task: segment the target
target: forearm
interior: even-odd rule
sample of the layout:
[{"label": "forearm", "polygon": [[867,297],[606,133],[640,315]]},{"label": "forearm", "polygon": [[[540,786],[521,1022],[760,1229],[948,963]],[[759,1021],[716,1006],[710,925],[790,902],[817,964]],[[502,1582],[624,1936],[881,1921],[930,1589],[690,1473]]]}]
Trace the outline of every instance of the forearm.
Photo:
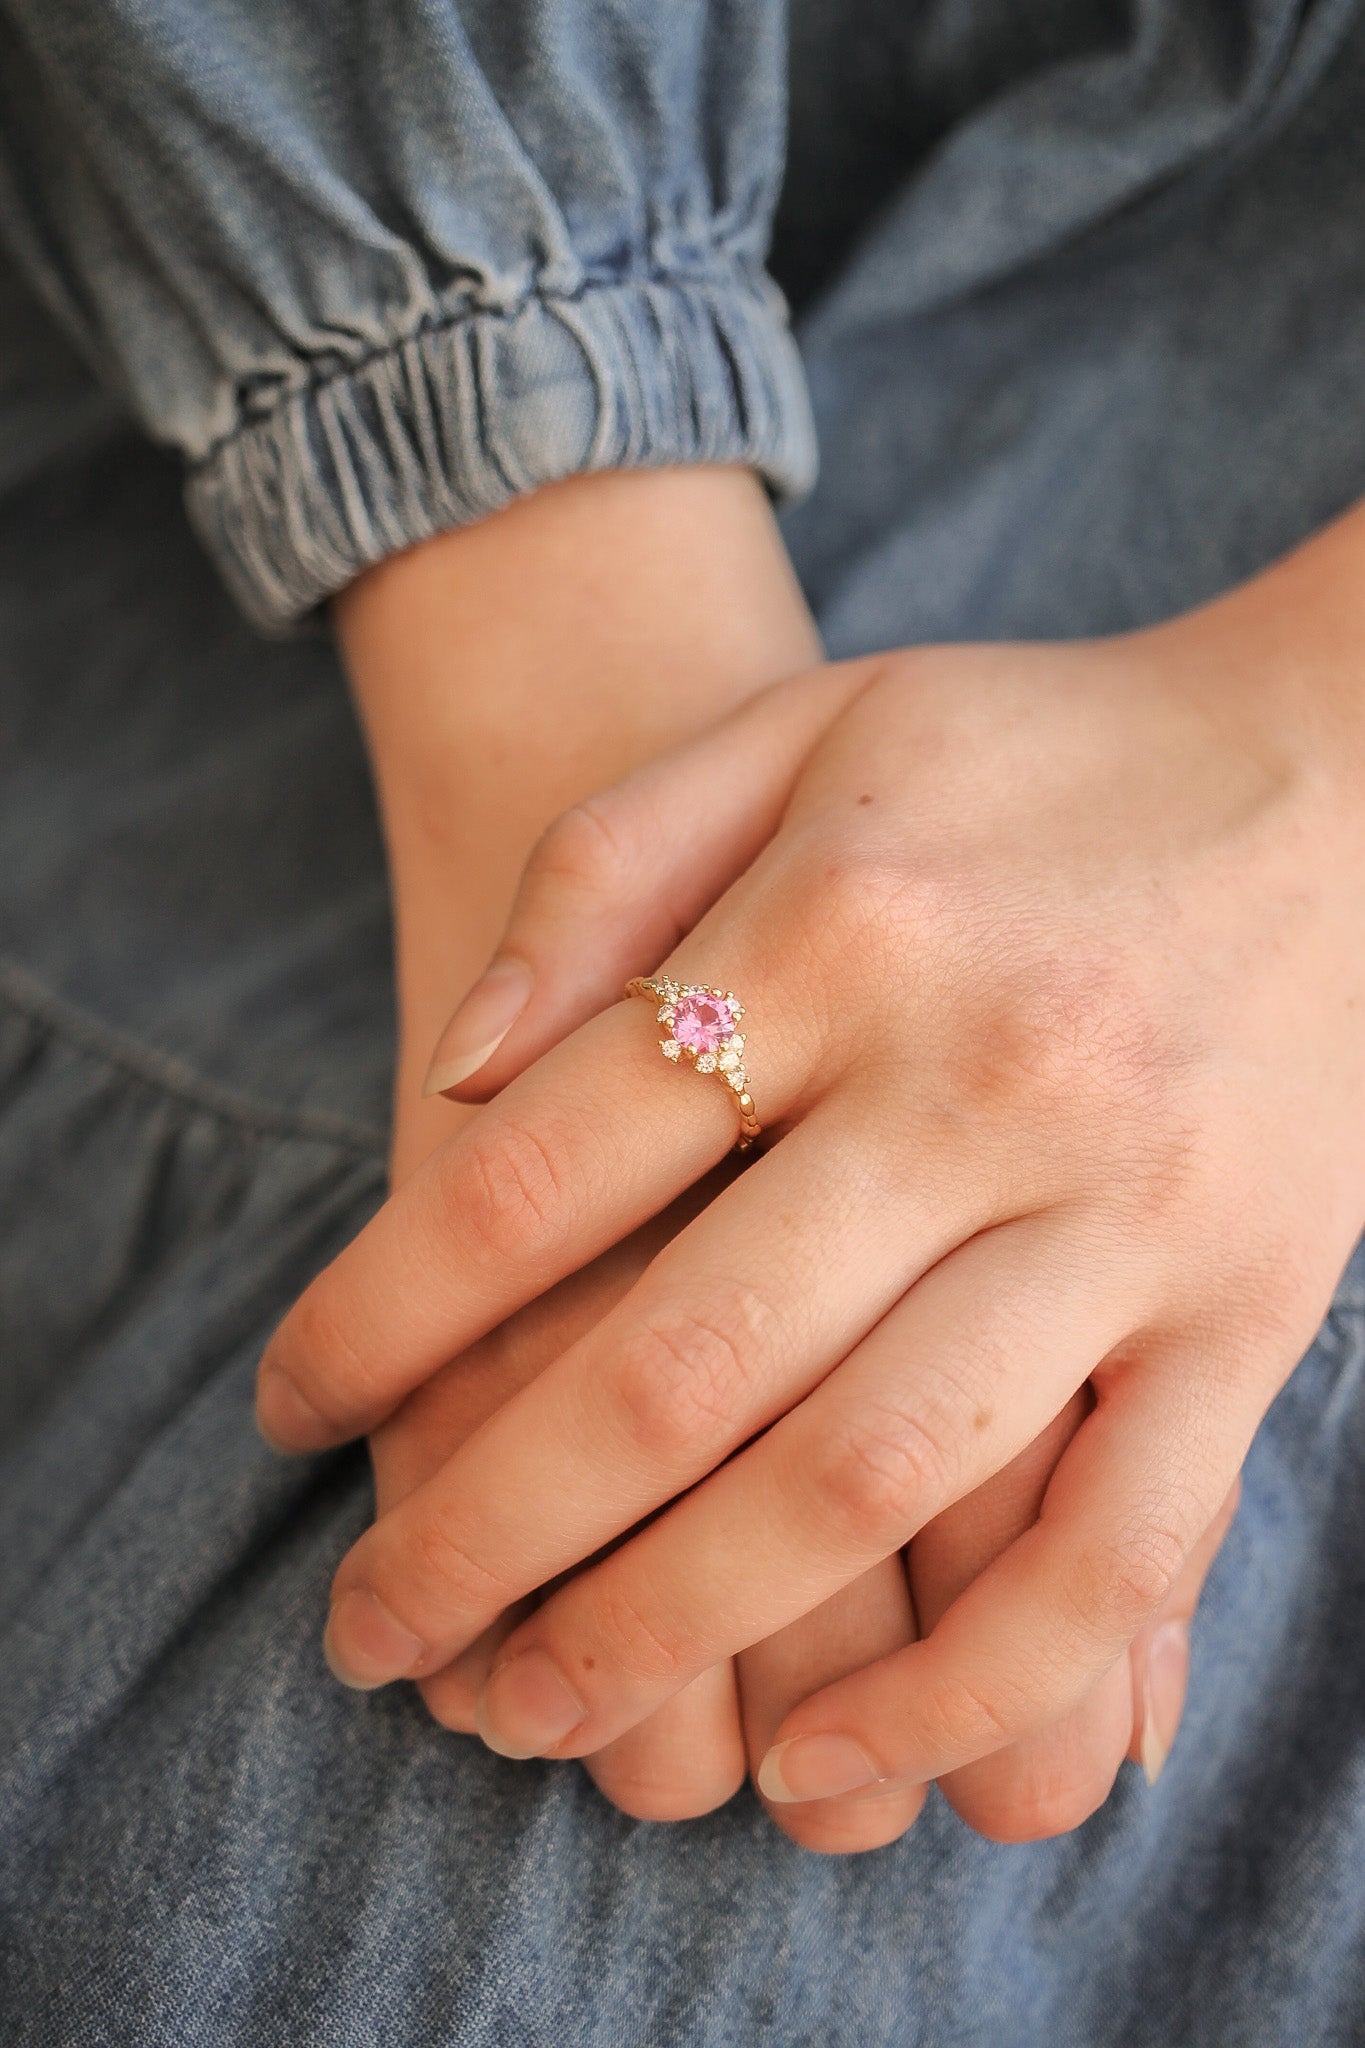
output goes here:
[{"label": "forearm", "polygon": [[559,811],[711,723],[755,691],[819,659],[819,646],[759,483],[739,469],[693,469],[587,476],[542,490],[492,518],[390,559],[354,583],[334,604],[337,631],[368,740],[389,852],[394,899],[400,1024],[394,1173],[400,1176],[467,1112],[445,1101],[419,1103],[421,1076],[437,1034],[497,941],[529,848]]}]

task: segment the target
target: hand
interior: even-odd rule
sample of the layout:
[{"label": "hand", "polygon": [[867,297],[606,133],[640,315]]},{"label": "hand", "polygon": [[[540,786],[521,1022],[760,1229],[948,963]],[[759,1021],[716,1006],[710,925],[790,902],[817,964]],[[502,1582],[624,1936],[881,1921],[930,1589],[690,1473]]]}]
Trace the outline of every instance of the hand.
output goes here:
[{"label": "hand", "polygon": [[[1015,1463],[928,1527],[903,1559],[887,1559],[819,1607],[737,1659],[714,1665],[636,1727],[582,1761],[602,1791],[626,1811],[650,1820],[704,1813],[731,1796],[748,1761],[755,1770],[785,1712],[818,1686],[914,1640],[917,1622],[927,1628],[984,1566],[1035,1519],[1046,1481],[1080,1417],[1080,1397]],[[966,1822],[999,1839],[1026,1839],[1074,1827],[1105,1798],[1122,1756],[1143,1757],[1154,1776],[1178,1725],[1187,1663],[1182,1630],[1227,1520],[1224,1516],[1168,1602],[1170,1647],[1149,1675],[1150,1628],[1132,1649],[1132,1669],[1118,1665],[1084,1703],[1057,1726],[945,1781],[944,1791]],[[483,1420],[583,1334],[627,1291],[655,1253],[714,1191],[714,1175],[649,1226],[512,1317],[420,1387],[371,1440],[381,1516],[432,1476]],[[575,983],[544,951],[557,943],[565,968],[596,955],[598,935],[620,912],[615,890],[592,894],[592,876],[542,863],[535,871],[542,888],[523,897],[514,935],[539,962],[540,979],[562,999]],[[890,1797],[836,1799],[774,1810],[778,1824],[807,1847],[845,1851],[880,1846],[908,1827],[922,1805],[922,1789],[900,1787]],[[534,1594],[506,1609],[450,1666],[419,1682],[430,1711],[447,1727],[473,1733],[476,1699],[498,1648],[538,1599]],[[410,1172],[429,1147],[405,1129],[417,1097],[412,1089],[399,1096],[396,1153]],[[613,987],[578,983],[577,1015],[560,1008],[557,1029],[566,1030],[612,998]],[[539,1003],[529,1020],[538,1037],[554,1026]],[[637,877],[642,901],[653,876]]]},{"label": "hand", "polygon": [[[707,1671],[630,1732],[582,1762],[602,1792],[627,1813],[652,1821],[703,1814],[731,1797],[748,1768],[756,1769],[785,1713],[816,1688],[912,1641],[977,1573],[1035,1518],[1046,1482],[1084,1410],[1080,1400],[1018,1460],[924,1531],[904,1559],[887,1559],[812,1613],[751,1650]],[[998,1839],[1020,1840],[1063,1831],[1085,1818],[1106,1795],[1122,1755],[1141,1756],[1153,1776],[1178,1723],[1184,1684],[1183,1620],[1192,1612],[1204,1566],[1222,1535],[1218,1529],[1171,1604],[1168,1620],[1175,1651],[1157,1659],[1154,1697],[1145,1642],[1135,1646],[1133,1659],[1062,1725],[946,1780],[943,1790],[965,1821]],[[719,1190],[712,1175],[655,1223],[509,1320],[418,1389],[370,1440],[381,1515],[429,1479],[482,1422],[621,1299],[655,1252]],[[807,1848],[847,1853],[885,1845],[914,1822],[924,1788],[897,1786],[890,1793],[770,1808],[779,1826]],[[447,1668],[419,1682],[422,1696],[438,1723],[473,1734],[477,1698],[499,1646],[536,1603],[534,1596],[509,1609]]]},{"label": "hand", "polygon": [[[418,1083],[452,991],[477,968],[509,905],[516,876],[534,836],[565,802],[741,701],[767,676],[806,665],[819,652],[758,491],[747,477],[720,472],[580,479],[381,565],[337,602],[338,626],[374,760],[393,876],[402,1047],[395,1098],[393,1173],[400,1182],[470,1111],[418,1095]],[[745,1758],[803,1693],[904,1643],[912,1620],[901,1562],[891,1558],[789,1629],[750,1651],[736,1674],[725,1659],[625,1736],[584,1761],[601,1787],[629,1811],[656,1818],[705,1811],[734,1789]],[[488,1413],[592,1322],[637,1271],[644,1232],[515,1317],[420,1390],[377,1434],[373,1448],[380,1507],[389,1507],[432,1473]],[[813,1847],[856,1848],[893,1838],[918,1809],[919,1795],[902,1793],[877,1802],[833,1801],[784,1816],[787,1831]],[[982,1824],[1030,1832],[1076,1808],[1097,1773],[1078,1729],[1065,1786],[1050,1771],[1047,1813],[1033,1791],[1027,1753]],[[455,1664],[423,1681],[428,1704],[452,1726],[472,1727],[473,1698],[495,1650],[527,1603],[520,1603]],[[977,1556],[983,1525],[1002,1531],[1031,1512],[1033,1477],[1005,1475],[962,1517],[967,1554]],[[937,1551],[939,1577],[954,1570],[955,1548],[946,1531]],[[921,1603],[934,1597],[933,1569],[916,1584]],[[1113,1750],[1111,1725],[1094,1731]]]},{"label": "hand", "polygon": [[[818,643],[758,485],[739,471],[684,471],[579,478],[536,494],[498,516],[390,559],[355,583],[335,605],[337,627],[371,752],[388,844],[396,929],[400,1034],[392,1160],[397,1182],[471,1112],[419,1093],[433,1038],[456,992],[473,978],[508,911],[517,877],[535,837],[565,803],[706,724],[776,675],[796,671],[818,656]],[[616,1257],[555,1291],[555,1310],[528,1310],[393,1418],[373,1447],[381,1503],[401,1496],[434,1450],[448,1454],[472,1428],[471,1401],[497,1402],[495,1386],[531,1356],[551,1357],[557,1317],[581,1318],[585,1297],[624,1261]],[[743,1762],[734,1685],[728,1663],[588,1768],[612,1773],[616,1791],[653,1811],[703,1811],[734,1787],[724,1776]],[[459,1692],[459,1673],[428,1684],[449,1717]]]},{"label": "hand", "polygon": [[[703,1181],[672,1209],[585,1269],[571,1276],[464,1352],[415,1392],[371,1438],[378,1512],[383,1514],[432,1476],[482,1422],[606,1313],[628,1290],[656,1250],[700,1208],[726,1176],[724,1171]],[[732,1660],[725,1659],[601,1754],[583,1758],[585,1767],[608,1797],[640,1818],[673,1819],[703,1813],[730,1798],[745,1776],[746,1763]],[[473,1734],[475,1701],[499,1643],[535,1604],[535,1595],[506,1610],[457,1660],[420,1682],[421,1695],[436,1719],[448,1728]]]},{"label": "hand", "polygon": [[[664,1515],[556,1593],[504,1645],[482,1700],[485,1730],[510,1749],[579,1755],[613,1738],[710,1664],[810,1609],[1009,1461],[1089,1378],[1097,1403],[1062,1458],[1038,1523],[973,1583],[925,1640],[806,1703],[779,1733],[821,1734],[815,1749],[769,1759],[771,1789],[798,1797],[850,1735],[874,1777],[925,1779],[982,1757],[1068,1711],[1150,1620],[1217,1514],[1258,1419],[1313,1330],[1362,1215],[1361,1123],[1359,713],[1346,687],[1362,635],[1359,519],[1230,600],[1176,626],[1097,647],[936,651],[814,679],[676,764],[690,822],[689,884],[732,825],[737,791],[763,781],[818,695],[858,695],[803,761],[780,832],[670,963],[683,979],[743,973],[752,1015],[773,1020],[749,1057],[760,1101],[782,1140],[660,1256],[624,1302],[357,1546],[338,1574],[330,1637],[341,1660],[373,1677],[436,1669],[504,1606],[684,1493]],[[287,1318],[266,1363],[260,1405],[273,1434],[311,1445],[364,1425],[502,1313],[626,1232],[716,1158],[734,1130],[718,1087],[660,1073],[633,1004],[597,1019],[531,1069],[398,1195]],[[460,1247],[415,1269],[402,1247],[447,1241],[458,1222]]]}]

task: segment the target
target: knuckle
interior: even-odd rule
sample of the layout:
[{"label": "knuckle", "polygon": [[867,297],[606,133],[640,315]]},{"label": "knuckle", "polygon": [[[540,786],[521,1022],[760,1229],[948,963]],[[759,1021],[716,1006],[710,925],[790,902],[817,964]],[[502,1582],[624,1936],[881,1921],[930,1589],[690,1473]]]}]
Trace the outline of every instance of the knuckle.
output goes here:
[{"label": "knuckle", "polygon": [[616,1394],[633,1445],[668,1464],[694,1455],[698,1446],[727,1441],[742,1427],[750,1378],[749,1358],[764,1355],[764,1335],[771,1319],[755,1295],[745,1293],[724,1313],[709,1317],[682,1310],[649,1316],[632,1334],[617,1367]]},{"label": "knuckle", "polygon": [[1241,1217],[1228,1221],[1243,1232],[1239,1255],[1228,1263],[1221,1289],[1218,1348],[1226,1360],[1232,1385],[1270,1365],[1285,1374],[1312,1343],[1330,1303],[1336,1278],[1335,1262],[1320,1242],[1306,1242],[1301,1231],[1250,1225]]},{"label": "knuckle", "polygon": [[793,873],[792,886],[802,899],[795,929],[811,931],[821,966],[838,977],[880,972],[907,957],[907,942],[920,934],[923,920],[925,886],[923,877],[910,870],[891,850],[864,843],[821,844],[814,858]]},{"label": "knuckle", "polygon": [[1060,1113],[1070,1125],[1078,1112],[1102,1103],[1110,1112],[1137,1101],[1149,1104],[1164,1057],[1158,1030],[1123,977],[1103,961],[1032,959],[1025,965],[993,976],[989,990],[972,1004],[971,1029],[955,1034],[954,1083],[964,1101],[994,1108],[1004,1100],[1050,1118]]},{"label": "knuckle", "polygon": [[311,1285],[298,1300],[272,1346],[272,1358],[325,1421],[337,1427],[348,1426],[356,1408],[367,1414],[381,1401],[377,1362],[360,1344],[346,1318],[337,1315],[333,1291],[325,1275]]},{"label": "knuckle", "polygon": [[416,1589],[427,1603],[440,1606],[441,1611],[478,1614],[486,1610],[501,1611],[513,1596],[499,1573],[478,1561],[444,1515],[428,1511],[412,1520],[404,1535],[400,1556],[388,1558],[383,1576],[401,1590]]},{"label": "knuckle", "polygon": [[467,1146],[454,1148],[448,1160],[438,1154],[435,1169],[444,1178],[439,1200],[442,1214],[467,1245],[496,1261],[523,1257],[547,1246],[556,1235],[556,1222],[569,1193],[566,1171],[557,1161],[551,1142],[529,1126],[501,1118],[487,1136],[472,1130]]},{"label": "knuckle", "polygon": [[988,1755],[1017,1739],[1019,1728],[1015,1724],[1020,1715],[1009,1700],[959,1674],[943,1677],[922,1699],[919,1710],[934,1748],[964,1759]]},{"label": "knuckle", "polygon": [[632,867],[630,847],[625,836],[619,803],[610,792],[581,800],[559,816],[545,832],[532,853],[529,870],[538,881],[559,885],[577,894],[596,896],[612,894],[623,884]]},{"label": "knuckle", "polygon": [[864,1408],[833,1430],[818,1452],[811,1478],[810,1506],[824,1526],[858,1547],[889,1550],[898,1546],[931,1508],[953,1492],[958,1462],[949,1429],[899,1407]]},{"label": "knuckle", "polygon": [[685,1646],[656,1610],[647,1614],[638,1599],[616,1574],[606,1573],[596,1592],[592,1630],[599,1643],[603,1660],[611,1671],[630,1680],[667,1686],[674,1690],[690,1676]]},{"label": "knuckle", "polygon": [[1098,1638],[1103,1645],[1130,1641],[1168,1597],[1183,1571],[1189,1547],[1184,1531],[1157,1521],[1136,1522],[1108,1540],[1079,1552],[1063,1582],[1064,1600],[1074,1628],[1084,1638]]}]

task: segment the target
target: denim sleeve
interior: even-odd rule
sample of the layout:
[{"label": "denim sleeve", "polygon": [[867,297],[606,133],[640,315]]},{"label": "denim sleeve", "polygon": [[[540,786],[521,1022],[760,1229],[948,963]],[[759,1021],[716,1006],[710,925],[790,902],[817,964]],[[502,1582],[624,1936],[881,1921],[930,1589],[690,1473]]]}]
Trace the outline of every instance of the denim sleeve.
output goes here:
[{"label": "denim sleeve", "polygon": [[264,628],[284,627],[386,554],[487,513],[542,483],[584,470],[699,462],[747,463],[784,493],[808,484],[815,456],[802,372],[764,256],[782,160],[785,113],[784,0],[0,0],[0,230],[38,286],[151,433],[184,452],[191,518],[245,611]]}]

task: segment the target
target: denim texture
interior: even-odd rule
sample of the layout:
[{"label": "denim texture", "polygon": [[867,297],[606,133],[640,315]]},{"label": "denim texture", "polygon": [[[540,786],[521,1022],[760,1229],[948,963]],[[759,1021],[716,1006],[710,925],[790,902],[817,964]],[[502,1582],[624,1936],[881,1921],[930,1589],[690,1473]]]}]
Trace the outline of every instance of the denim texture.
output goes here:
[{"label": "denim texture", "polygon": [[[1365,2017],[1365,1251],[1251,1449],[1242,1508],[1200,1606],[1186,1724],[1155,1792],[1128,1766],[1106,1808],[1064,1841],[1002,1849],[971,1835],[936,1796],[907,1838],[863,1860],[824,1861],[786,1843],[746,1791],[716,1816],[672,1828],[628,1821],[572,1766],[509,1763],[434,1727],[410,1692],[348,1695],[326,1677],[316,1643],[332,1568],[372,1508],[360,1452],[283,1464],[253,1437],[251,1375],[273,1319],[380,1201],[392,1031],[383,865],[361,749],[331,649],[319,636],[262,644],[235,610],[185,524],[179,466],[128,423],[194,386],[199,348],[90,283],[66,216],[72,202],[4,63],[6,230],[25,273],[0,275],[0,2039],[10,2048],[1120,2048],[1354,2048]],[[1365,24],[1348,4],[1006,6],[810,0],[793,14],[791,162],[777,217],[772,267],[792,302],[823,455],[820,481],[785,527],[832,652],[920,639],[1121,631],[1228,586],[1365,493]],[[136,98],[139,49],[181,64],[166,5],[28,11],[0,0],[3,34],[31,68],[58,35],[133,38],[102,67]],[[772,56],[745,10],[694,10],[751,71],[676,112],[678,163],[711,191],[730,131],[704,111],[770,88]],[[326,465],[265,513],[242,501],[272,562],[327,546]],[[314,259],[280,223],[221,268],[259,309],[258,266]],[[280,381],[262,415],[314,403],[308,352],[278,342]],[[477,431],[535,445],[539,415],[498,384],[503,415]],[[603,98],[614,148],[635,148],[646,94]],[[352,10],[275,6],[259,35],[351,19]],[[546,39],[546,91],[601,53],[585,31],[570,58]],[[337,265],[357,329],[375,318],[365,267]],[[309,130],[307,81],[285,72],[267,98]],[[776,132],[745,175],[775,187]],[[668,347],[708,350],[681,314]],[[575,220],[576,171],[554,203]],[[93,118],[73,99],[66,139]]]},{"label": "denim texture", "polygon": [[709,0],[677,9],[616,0],[394,0],[394,4],[274,4],[269,0],[5,0],[0,9],[0,224],[50,302],[151,432],[186,455],[190,516],[244,609],[264,627],[285,625],[391,551],[488,513],[536,485],[583,470],[698,461],[748,462],[784,491],[810,482],[814,446],[800,364],[762,258],[781,168],[785,89],[781,0]]}]

